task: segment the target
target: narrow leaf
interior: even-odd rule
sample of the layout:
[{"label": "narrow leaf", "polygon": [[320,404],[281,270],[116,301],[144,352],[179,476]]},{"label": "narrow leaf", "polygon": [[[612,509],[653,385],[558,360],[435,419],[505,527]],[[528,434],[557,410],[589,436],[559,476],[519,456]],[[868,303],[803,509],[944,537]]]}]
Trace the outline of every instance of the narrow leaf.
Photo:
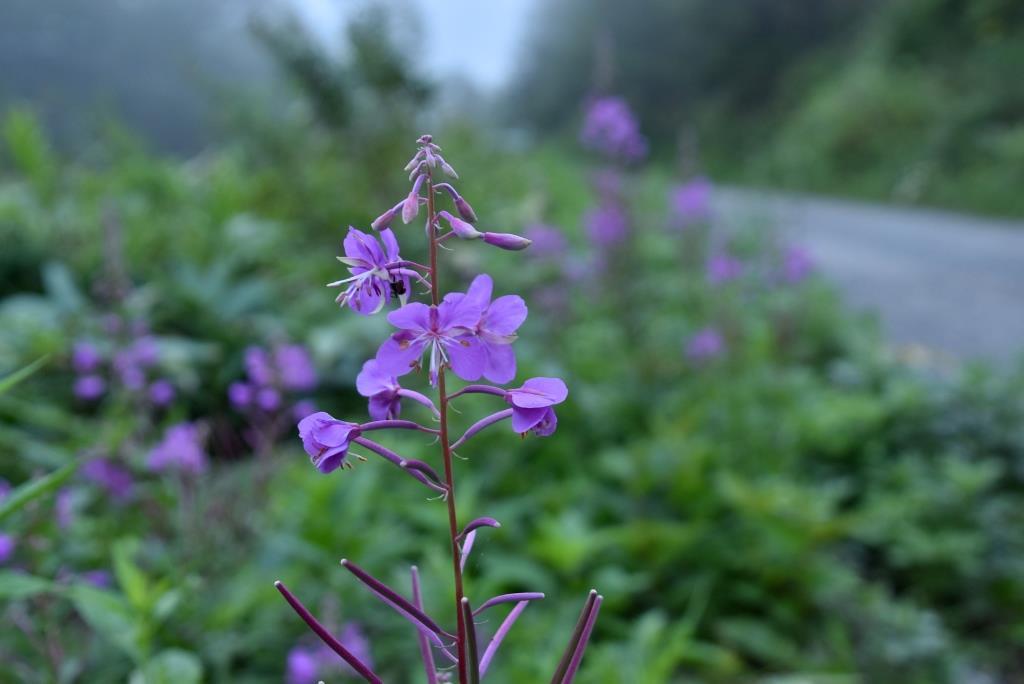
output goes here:
[{"label": "narrow leaf", "polygon": [[280,581],[276,581],[275,586],[292,608],[319,638],[367,681],[373,684],[382,684],[382,680],[366,665],[341,644]]},{"label": "narrow leaf", "polygon": [[587,599],[571,636],[568,644],[559,662],[551,681],[551,684],[562,684],[566,673],[586,625],[588,619],[598,596],[597,591],[592,589],[588,595]]},{"label": "narrow leaf", "polygon": [[8,390],[33,374],[43,366],[48,360],[49,356],[44,356],[37,359],[28,365],[20,369],[15,371],[0,379],[0,394],[4,394]]},{"label": "narrow leaf", "polygon": [[51,590],[53,586],[51,582],[42,578],[15,571],[6,570],[0,572],[0,599],[9,600],[25,599]]},{"label": "narrow leaf", "polygon": [[489,665],[505,637],[517,619],[529,604],[529,601],[520,601],[512,610],[501,624],[489,643],[484,653],[480,662],[480,673],[481,677],[485,676],[487,670]]},{"label": "narrow leaf", "polygon": [[370,575],[368,573],[346,559],[341,559],[341,565],[351,572],[384,602],[412,623],[419,629],[439,647],[445,646],[442,636],[446,636],[453,639],[455,638],[440,628],[436,622],[394,590]]},{"label": "narrow leaf", "polygon": [[563,684],[571,684],[582,660],[583,654],[589,641],[592,630],[597,618],[604,597],[599,595],[596,598],[586,624],[579,640],[565,676],[563,679]]},{"label": "narrow leaf", "polygon": [[476,626],[473,619],[473,612],[468,598],[463,597],[460,608],[465,626],[466,639],[465,652],[467,661],[465,670],[469,679],[469,684],[479,684],[480,680],[480,669],[478,653],[478,645],[476,631]]},{"label": "narrow leaf", "polygon": [[69,463],[55,471],[38,479],[23,484],[13,490],[0,504],[0,521],[5,519],[35,499],[43,496],[59,488],[76,470],[78,465],[77,461]]}]

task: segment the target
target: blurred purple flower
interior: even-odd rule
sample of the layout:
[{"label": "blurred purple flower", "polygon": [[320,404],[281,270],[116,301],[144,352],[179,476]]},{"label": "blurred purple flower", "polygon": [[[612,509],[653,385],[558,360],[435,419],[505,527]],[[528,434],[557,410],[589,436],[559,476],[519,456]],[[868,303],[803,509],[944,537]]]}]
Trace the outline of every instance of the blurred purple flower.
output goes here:
[{"label": "blurred purple flower", "polygon": [[159,347],[155,339],[147,335],[136,339],[129,349],[129,351],[135,364],[143,368],[145,368],[155,365],[159,360]]},{"label": "blurred purple flower", "polygon": [[320,663],[315,650],[296,645],[288,652],[286,679],[287,684],[313,684],[317,681],[320,668]]},{"label": "blurred purple flower", "polygon": [[95,370],[99,365],[102,359],[100,353],[92,343],[84,341],[79,341],[74,344],[72,354],[72,365],[75,371],[79,373],[89,373]]},{"label": "blurred purple flower", "polygon": [[269,353],[265,349],[254,346],[246,348],[244,355],[244,363],[249,380],[256,386],[266,386],[272,384],[274,379],[274,372]]},{"label": "blurred purple flower", "polygon": [[277,411],[281,404],[281,395],[274,387],[265,387],[258,390],[256,397],[256,403],[260,409],[269,412]]},{"label": "blurred purple flower", "polygon": [[301,391],[313,389],[317,382],[317,374],[311,358],[305,347],[299,344],[291,344],[278,347],[275,351],[275,361],[282,385],[285,389]]},{"label": "blurred purple flower", "polygon": [[515,432],[523,434],[531,430],[539,436],[548,436],[554,432],[557,425],[557,418],[553,406],[563,402],[567,397],[568,391],[564,382],[558,378],[539,377],[526,380],[520,388],[509,390],[506,396],[512,407],[512,427]]},{"label": "blurred purple flower", "polygon": [[296,402],[292,409],[293,416],[296,421],[300,421],[304,418],[316,412],[317,410],[316,404],[310,399],[303,399],[297,402]]},{"label": "blurred purple flower", "polygon": [[253,401],[253,390],[252,386],[244,382],[232,382],[228,389],[228,394],[229,400],[235,409],[240,409],[246,407]]},{"label": "blurred purple flower", "polygon": [[110,572],[106,570],[98,569],[80,573],[79,577],[87,583],[97,588],[104,589],[110,587],[112,583],[112,577]]},{"label": "blurred purple flower", "polygon": [[783,255],[783,281],[793,284],[800,282],[810,275],[813,271],[815,266],[812,257],[803,247],[792,245],[786,248]]},{"label": "blurred purple flower", "polygon": [[114,499],[122,502],[131,498],[134,490],[134,477],[130,471],[108,459],[98,458],[85,463],[81,468],[80,472],[86,480],[101,487]]},{"label": "blurred purple flower", "polygon": [[587,107],[580,135],[581,142],[586,147],[612,158],[627,161],[638,161],[647,155],[647,142],[640,132],[638,123],[631,109],[623,98],[607,96],[592,99]]},{"label": "blurred purple flower", "polygon": [[103,315],[101,324],[105,332],[110,335],[115,335],[121,332],[123,327],[123,320],[119,315],[111,313]]},{"label": "blurred purple flower", "polygon": [[699,177],[672,189],[670,196],[670,202],[676,224],[680,227],[685,227],[695,222],[703,221],[709,218],[711,210],[710,204],[713,187],[709,180],[703,177]]},{"label": "blurred purple flower", "polygon": [[199,426],[191,423],[180,423],[169,428],[165,433],[163,440],[151,450],[147,460],[147,466],[151,471],[159,472],[174,470],[194,474],[202,473],[206,469],[208,457],[202,446],[202,435]]},{"label": "blurred purple flower", "polygon": [[55,516],[58,526],[63,529],[68,527],[73,523],[74,517],[74,498],[73,491],[68,488],[62,488],[58,492],[55,498]]},{"label": "blurred purple flower", "polygon": [[176,395],[176,390],[173,384],[167,379],[159,379],[152,383],[149,388],[149,397],[153,404],[160,407],[166,406],[172,402]]},{"label": "blurred purple flower", "polygon": [[738,278],[742,275],[743,269],[743,265],[741,261],[734,257],[726,253],[719,253],[710,258],[707,265],[707,276],[708,282],[715,285],[725,283]]},{"label": "blurred purple flower", "polygon": [[686,355],[691,361],[698,362],[709,360],[721,355],[725,350],[725,342],[720,332],[715,327],[707,327],[697,332],[690,337],[686,344]]},{"label": "blurred purple flower", "polygon": [[358,425],[336,419],[325,412],[318,412],[304,418],[298,425],[299,434],[305,450],[318,470],[323,473],[329,473],[343,465],[351,439],[358,434]]},{"label": "blurred purple flower", "polygon": [[369,398],[369,416],[375,420],[395,419],[399,416],[401,407],[400,386],[393,374],[383,371],[375,358],[366,361],[356,379],[356,387],[360,395]]},{"label": "blurred purple flower", "polygon": [[13,555],[17,544],[16,538],[12,535],[8,534],[0,533],[0,565],[6,564]]},{"label": "blurred purple flower", "polygon": [[0,502],[2,502],[9,494],[12,488],[10,484],[6,479],[0,478]]},{"label": "blurred purple flower", "polygon": [[[349,622],[343,628],[339,636],[339,642],[361,662],[373,670],[373,660],[368,639],[358,624],[354,622]],[[339,662],[337,656],[327,648],[325,654],[329,658],[331,663]],[[341,663],[343,669],[349,673],[356,674],[354,670],[346,663]]]},{"label": "blurred purple flower", "polygon": [[73,386],[73,391],[76,397],[88,401],[95,400],[102,396],[106,390],[106,383],[104,379],[97,375],[85,375],[77,378]]},{"label": "blurred purple flower", "polygon": [[568,243],[562,232],[558,228],[544,224],[533,224],[525,229],[524,234],[532,243],[529,254],[542,259],[557,259],[563,256],[568,250]]},{"label": "blurred purple flower", "polygon": [[629,223],[628,216],[623,208],[616,203],[604,202],[597,207],[589,211],[584,218],[585,229],[592,242],[601,247],[607,248],[622,242],[629,233]]}]

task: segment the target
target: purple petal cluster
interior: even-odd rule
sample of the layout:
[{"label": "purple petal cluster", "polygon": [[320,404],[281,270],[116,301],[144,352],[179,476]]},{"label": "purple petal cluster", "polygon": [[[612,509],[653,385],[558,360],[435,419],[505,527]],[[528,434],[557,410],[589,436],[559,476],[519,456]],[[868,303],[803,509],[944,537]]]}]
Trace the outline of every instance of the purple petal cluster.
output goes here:
[{"label": "purple petal cluster", "polygon": [[351,441],[360,434],[359,425],[336,419],[324,412],[317,412],[302,419],[297,427],[305,450],[318,470],[323,473],[332,472],[344,464]]},{"label": "purple petal cluster", "polygon": [[327,286],[344,288],[335,301],[342,306],[348,305],[355,312],[364,315],[371,315],[380,311],[391,299],[394,291],[402,301],[410,287],[410,276],[401,271],[398,264],[401,260],[398,243],[391,229],[380,230],[381,243],[374,237],[351,226],[343,242],[345,256],[338,259],[348,267],[350,277],[331,283]]},{"label": "purple petal cluster", "polygon": [[638,122],[627,102],[619,97],[607,96],[592,99],[587,107],[580,135],[580,140],[584,146],[610,158],[630,162],[642,160],[647,154],[648,148],[647,141],[641,133]]},{"label": "purple petal cluster", "polygon": [[564,382],[558,378],[539,377],[528,379],[521,387],[507,391],[507,400],[512,407],[512,427],[516,433],[525,433],[532,430],[537,436],[550,436],[557,428],[557,417],[552,406],[564,402],[568,395],[568,390]]},{"label": "purple petal cluster", "polygon": [[584,224],[587,235],[594,244],[602,248],[608,248],[623,242],[629,234],[629,217],[624,207],[616,201],[604,201],[585,215]]},{"label": "purple petal cluster", "polygon": [[800,246],[790,245],[784,251],[782,257],[783,265],[782,276],[784,281],[791,284],[795,284],[801,282],[813,273],[815,267],[814,262],[809,252]]},{"label": "purple petal cluster", "polygon": [[702,176],[674,188],[670,194],[670,203],[673,216],[673,224],[680,228],[684,228],[695,223],[705,221],[711,216],[711,200],[713,187],[710,181]]},{"label": "purple petal cluster", "polygon": [[741,277],[743,273],[743,263],[738,259],[727,253],[723,253],[714,254],[709,260],[707,266],[707,279],[710,284],[715,285],[723,284],[737,279]]},{"label": "purple petal cluster", "polygon": [[119,502],[123,502],[131,499],[134,493],[135,481],[131,471],[106,458],[99,458],[88,462],[81,467],[80,472],[83,478],[105,490],[108,496]]},{"label": "purple petal cluster", "polygon": [[724,338],[717,328],[711,327],[706,327],[693,334],[686,343],[686,355],[692,362],[701,362],[713,359],[723,354],[726,348]]},{"label": "purple petal cluster", "polygon": [[[283,344],[271,351],[259,346],[251,346],[244,351],[244,365],[246,372],[246,380],[231,383],[228,388],[228,399],[237,411],[253,411],[258,414],[276,413],[284,404],[284,396],[287,392],[312,390],[317,386],[318,378],[314,363],[306,348],[299,344]],[[299,404],[295,404],[293,411],[298,410]],[[300,399],[300,403],[309,401]]]},{"label": "purple petal cluster", "polygon": [[195,475],[203,473],[207,467],[208,457],[203,447],[203,433],[198,425],[186,422],[174,425],[167,429],[162,440],[149,453],[146,464],[149,469],[155,472],[175,471]]}]

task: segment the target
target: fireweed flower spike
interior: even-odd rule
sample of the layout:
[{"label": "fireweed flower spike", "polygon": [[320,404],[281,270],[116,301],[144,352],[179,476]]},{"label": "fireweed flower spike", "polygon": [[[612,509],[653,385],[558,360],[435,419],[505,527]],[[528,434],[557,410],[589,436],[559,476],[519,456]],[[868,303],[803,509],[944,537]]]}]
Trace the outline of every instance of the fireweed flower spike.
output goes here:
[{"label": "fireweed flower spike", "polygon": [[[381,242],[353,228],[345,239],[346,262],[352,277],[331,285],[346,288],[338,300],[364,316],[379,312],[392,296],[403,297],[401,307],[386,316],[396,329],[361,370],[356,381],[358,392],[369,400],[370,422],[341,421],[322,411],[305,416],[298,424],[301,441],[314,466],[323,474],[350,466],[350,449],[358,446],[383,458],[436,493],[446,508],[454,594],[449,621],[455,625],[451,632],[424,611],[418,572],[413,568],[411,601],[346,559],[340,563],[381,600],[409,621],[416,630],[428,684],[457,680],[459,684],[474,684],[486,673],[508,632],[529,603],[544,598],[542,593],[524,591],[498,595],[477,604],[464,591],[463,574],[478,533],[485,528],[500,528],[496,519],[478,516],[459,530],[453,452],[475,434],[508,418],[515,432],[552,435],[558,422],[553,407],[568,398],[566,384],[557,378],[532,378],[513,390],[491,385],[470,385],[449,395],[446,385],[449,371],[468,383],[483,378],[500,385],[513,381],[517,369],[513,345],[529,311],[519,295],[509,294],[492,299],[494,283],[486,273],[475,277],[465,292],[442,293],[439,288],[439,250],[446,239],[479,240],[506,250],[522,250],[531,241],[518,235],[477,231],[475,211],[449,182],[435,183],[435,173],[458,178],[429,134],[419,138],[417,151],[406,167],[413,185],[408,196],[376,219],[371,226],[380,232]],[[449,404],[454,398],[471,394],[489,394],[504,400],[507,407],[473,424],[460,439],[452,443],[449,431]],[[396,238],[389,228],[399,213],[408,224],[424,207],[429,267],[401,260]],[[441,460],[407,458],[365,435],[394,430],[422,432],[437,440]],[[601,599],[593,591],[553,681],[563,684],[571,682],[594,624]],[[298,602],[279,585],[282,594],[317,634],[367,681],[381,681],[368,667],[362,671]],[[478,651],[475,618],[486,610],[499,610],[512,606],[485,649]],[[438,429],[400,418],[403,398],[430,410]],[[437,394],[431,398],[402,386],[397,379],[423,369]],[[429,286],[429,300],[406,303],[404,296],[417,296],[407,288],[412,277]],[[443,200],[449,199],[454,212],[436,207]],[[446,672],[448,662],[455,665],[455,673]]]}]

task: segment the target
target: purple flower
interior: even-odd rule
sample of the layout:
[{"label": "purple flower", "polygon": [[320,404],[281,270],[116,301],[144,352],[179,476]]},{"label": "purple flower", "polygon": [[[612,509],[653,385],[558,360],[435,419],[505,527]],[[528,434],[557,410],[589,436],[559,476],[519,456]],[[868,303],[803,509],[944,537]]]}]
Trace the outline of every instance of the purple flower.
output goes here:
[{"label": "purple flower", "polygon": [[525,249],[530,246],[531,242],[529,239],[510,233],[499,233],[483,232],[482,237],[484,242],[493,246],[510,251],[520,251]]},{"label": "purple flower", "polygon": [[584,218],[585,228],[590,239],[600,247],[612,247],[625,239],[629,231],[629,219],[624,209],[616,203],[610,202],[602,202],[599,206],[587,213]]},{"label": "purple flower", "polygon": [[722,284],[740,277],[743,271],[743,265],[741,261],[726,253],[721,253],[713,256],[709,259],[707,267],[707,278],[710,284]]},{"label": "purple flower", "polygon": [[710,204],[713,187],[709,180],[703,177],[698,177],[673,189],[670,195],[670,202],[674,216],[680,227],[684,227],[692,223],[705,220],[709,217],[711,208]]},{"label": "purple flower", "polygon": [[250,384],[242,382],[232,382],[228,389],[228,396],[231,403],[237,410],[248,406],[253,401],[253,388]]},{"label": "purple flower", "polygon": [[559,378],[537,377],[525,381],[521,387],[509,390],[506,396],[509,403],[512,407],[512,427],[515,432],[523,434],[531,430],[539,436],[548,436],[554,432],[557,425],[557,418],[553,406],[563,402],[567,397],[568,391],[564,382]]},{"label": "purple flower", "polygon": [[449,364],[456,375],[465,380],[479,380],[487,364],[487,352],[477,339],[474,332],[483,312],[479,303],[462,293],[448,294],[439,306],[430,306],[420,303],[410,303],[388,315],[388,321],[399,330],[380,346],[376,356],[380,372],[399,377],[411,371],[429,347],[429,376],[431,384],[436,384],[438,369],[445,363]]},{"label": "purple flower", "polygon": [[199,426],[191,423],[180,423],[169,428],[165,433],[164,438],[150,453],[147,460],[147,467],[156,472],[171,470],[178,470],[186,473],[199,474],[206,470],[208,457],[202,447],[202,435]]},{"label": "purple flower", "polygon": [[287,684],[313,684],[317,681],[320,662],[314,650],[299,646],[295,646],[289,652],[287,658],[287,667],[286,680]]},{"label": "purple flower", "polygon": [[555,227],[543,224],[535,224],[526,228],[525,235],[532,243],[530,253],[539,258],[545,258],[556,259],[564,255],[568,248],[568,243],[561,231]]},{"label": "purple flower", "polygon": [[372,359],[365,362],[356,380],[356,387],[360,395],[369,398],[369,416],[375,420],[395,419],[399,416],[401,407],[400,386],[395,376],[382,370],[376,359]]},{"label": "purple flower", "polygon": [[149,388],[149,397],[153,404],[160,407],[166,406],[172,402],[176,395],[176,390],[173,384],[169,380],[163,379],[159,379],[152,383]]},{"label": "purple flower", "polygon": [[57,492],[55,499],[55,516],[58,526],[63,529],[69,527],[74,520],[74,495],[71,489],[63,488]]},{"label": "purple flower", "polygon": [[101,357],[99,352],[93,344],[83,341],[75,342],[72,353],[72,365],[75,371],[79,373],[89,373],[95,370],[101,362]]},{"label": "purple flower", "polygon": [[269,387],[259,388],[256,394],[256,403],[260,409],[269,412],[275,411],[280,407],[281,401],[280,393],[275,388]]},{"label": "purple flower", "polygon": [[305,450],[318,470],[323,473],[328,473],[342,466],[347,455],[347,450],[351,440],[359,435],[358,425],[344,421],[337,420],[325,412],[318,412],[308,416],[299,422],[298,429]]},{"label": "purple flower", "polygon": [[709,360],[721,355],[725,350],[725,342],[720,332],[715,327],[708,327],[696,332],[686,343],[686,355],[691,361],[698,362]]},{"label": "purple flower", "polygon": [[292,409],[292,414],[296,421],[300,421],[304,418],[318,411],[315,404],[312,400],[304,399],[295,403]]},{"label": "purple flower", "polygon": [[73,392],[78,398],[89,401],[97,399],[103,395],[106,390],[106,383],[104,379],[98,375],[85,375],[78,378],[75,382],[73,388]]},{"label": "purple flower", "polygon": [[282,386],[289,390],[304,391],[312,389],[316,386],[317,376],[315,368],[311,358],[305,347],[299,344],[290,344],[278,347],[275,351],[275,360]]},{"label": "purple flower", "polygon": [[5,564],[9,561],[15,550],[17,545],[16,538],[12,535],[0,533],[0,565]]},{"label": "purple flower", "polygon": [[809,253],[804,249],[798,246],[792,245],[787,247],[783,255],[783,281],[793,284],[800,282],[810,275],[814,269],[814,263]]},{"label": "purple flower", "polygon": [[131,498],[134,488],[134,477],[130,471],[108,459],[99,458],[88,462],[81,467],[81,474],[87,480],[101,487],[113,498],[119,501],[125,501]]},{"label": "purple flower", "polygon": [[582,144],[586,147],[613,158],[617,158],[627,161],[637,161],[647,155],[647,143],[640,131],[638,123],[631,109],[624,99],[617,97],[601,97],[592,100],[589,104],[585,115],[580,137]]},{"label": "purple flower", "polygon": [[111,572],[104,570],[98,569],[96,570],[88,571],[80,574],[79,577],[87,583],[95,587],[102,589],[110,587],[112,583]]},{"label": "purple flower", "polygon": [[274,371],[270,357],[267,351],[261,347],[251,346],[246,349],[244,355],[244,363],[249,380],[256,386],[266,386],[272,384],[274,380]]},{"label": "purple flower", "polygon": [[409,292],[411,279],[406,275],[392,277],[388,265],[400,260],[398,243],[391,229],[379,231],[384,247],[383,251],[373,236],[351,227],[344,241],[345,257],[339,257],[340,261],[348,266],[351,277],[330,283],[328,287],[345,287],[336,300],[341,306],[347,305],[354,311],[363,315],[371,315],[380,311],[392,297],[392,282],[400,292]]},{"label": "purple flower", "polygon": [[[372,669],[373,661],[368,638],[357,623],[349,622],[343,628],[339,636],[339,640],[346,649],[360,661]],[[328,650],[327,655],[332,663],[339,661],[337,656]],[[342,663],[342,667],[349,672],[355,674],[354,670],[346,663]]]},{"label": "purple flower", "polygon": [[132,345],[129,350],[135,363],[144,368],[155,365],[159,360],[159,347],[154,338],[147,336],[143,336],[138,338]]},{"label": "purple flower", "polygon": [[[461,305],[468,303],[472,308],[482,311],[473,329],[485,352],[485,364],[482,375],[493,382],[501,384],[513,380],[516,372],[516,361],[512,345],[517,337],[516,331],[526,319],[528,311],[524,300],[517,295],[506,295],[491,301],[493,281],[489,275],[481,274],[474,279],[466,293],[449,293],[443,302]],[[467,377],[457,372],[464,380],[475,380],[481,376]]]}]

